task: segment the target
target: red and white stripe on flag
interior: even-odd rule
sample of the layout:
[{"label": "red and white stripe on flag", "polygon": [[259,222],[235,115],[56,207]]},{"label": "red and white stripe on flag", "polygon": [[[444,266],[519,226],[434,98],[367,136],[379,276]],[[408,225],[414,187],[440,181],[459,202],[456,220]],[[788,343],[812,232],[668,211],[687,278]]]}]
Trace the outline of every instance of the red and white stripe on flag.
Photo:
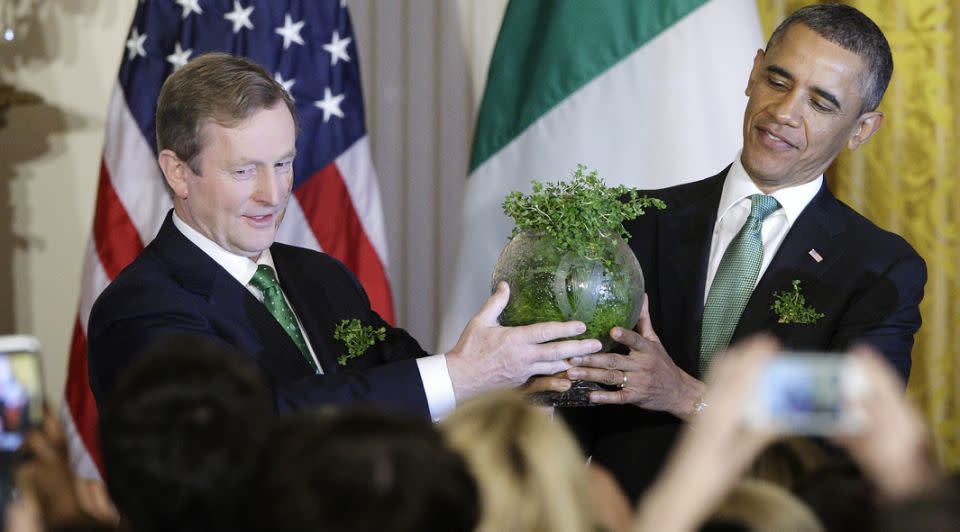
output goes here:
[{"label": "red and white stripe on flag", "polygon": [[380,195],[364,121],[357,55],[350,21],[343,1],[312,2],[252,0],[245,5],[231,0],[201,0],[199,13],[191,6],[167,2],[140,2],[131,27],[118,80],[110,101],[91,239],[85,254],[79,307],[72,340],[62,417],[73,467],[80,476],[98,479],[102,464],[98,442],[98,412],[88,382],[86,333],[90,310],[97,297],[154,237],[172,204],[155,158],[153,108],[163,81],[181,60],[217,50],[249,56],[274,74],[295,99],[300,127],[293,193],[276,240],[326,252],[344,262],[358,277],[370,297],[371,305],[387,322],[393,322],[393,304],[387,273],[387,249]]}]

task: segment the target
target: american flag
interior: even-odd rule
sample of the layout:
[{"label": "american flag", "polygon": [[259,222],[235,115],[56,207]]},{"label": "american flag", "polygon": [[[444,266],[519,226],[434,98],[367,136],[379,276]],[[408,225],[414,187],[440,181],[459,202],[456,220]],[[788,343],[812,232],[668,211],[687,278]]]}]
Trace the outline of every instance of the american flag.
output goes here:
[{"label": "american flag", "polygon": [[97,440],[97,409],[88,384],[86,330],[91,306],[103,289],[153,239],[172,204],[156,161],[154,108],[163,82],[170,73],[205,52],[222,51],[249,57],[271,72],[295,100],[300,127],[293,194],[276,240],[327,252],[344,262],[357,275],[367,291],[374,309],[389,322],[393,320],[392,300],[386,272],[387,252],[379,191],[365,125],[356,43],[344,0],[140,0],[125,45],[118,81],[114,88],[108,114],[92,233],[85,255],[80,303],[72,341],[62,418],[68,436],[72,465],[81,476],[97,478],[100,461]]}]

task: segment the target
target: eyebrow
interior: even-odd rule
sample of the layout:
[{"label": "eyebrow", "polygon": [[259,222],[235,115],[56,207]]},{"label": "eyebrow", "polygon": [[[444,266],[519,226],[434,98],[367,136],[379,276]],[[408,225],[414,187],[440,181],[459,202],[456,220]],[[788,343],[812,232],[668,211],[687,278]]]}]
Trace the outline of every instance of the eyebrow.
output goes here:
[{"label": "eyebrow", "polygon": [[[255,165],[260,164],[264,164],[262,161],[244,158],[233,163],[234,166],[239,166],[253,164]],[[282,161],[288,159],[292,159],[296,157],[297,151],[295,147],[289,151],[281,156],[275,161]]]},{"label": "eyebrow", "polygon": [[[813,87],[811,90],[818,95],[833,104],[838,110],[842,110],[842,107],[838,99],[830,92],[819,87]],[[794,81],[794,76],[788,71],[776,65],[770,65],[765,69],[769,72],[774,73],[791,81]]]}]

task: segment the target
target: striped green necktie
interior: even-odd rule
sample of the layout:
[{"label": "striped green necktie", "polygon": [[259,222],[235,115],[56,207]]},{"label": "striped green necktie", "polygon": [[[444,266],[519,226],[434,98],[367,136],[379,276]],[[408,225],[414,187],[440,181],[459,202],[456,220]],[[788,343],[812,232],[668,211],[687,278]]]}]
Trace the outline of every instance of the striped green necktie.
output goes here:
[{"label": "striped green necktie", "polygon": [[263,295],[263,302],[270,313],[277,320],[299,349],[310,366],[316,371],[317,369],[306,343],[295,316],[286,301],[272,267],[261,263],[249,284],[260,290]]},{"label": "striped green necktie", "polygon": [[699,358],[699,367],[701,374],[705,374],[716,353],[728,345],[734,330],[753,291],[763,258],[763,246],[761,234],[762,223],[765,218],[780,207],[779,202],[772,196],[756,194],[751,196],[751,211],[744,225],[732,241],[722,257],[715,275],[704,307]]}]

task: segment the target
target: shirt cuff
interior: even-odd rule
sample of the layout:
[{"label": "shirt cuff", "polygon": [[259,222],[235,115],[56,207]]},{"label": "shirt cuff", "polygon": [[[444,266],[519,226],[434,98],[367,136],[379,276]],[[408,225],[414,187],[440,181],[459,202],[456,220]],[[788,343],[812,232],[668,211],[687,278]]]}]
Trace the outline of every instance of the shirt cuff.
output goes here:
[{"label": "shirt cuff", "polygon": [[456,405],[456,401],[451,379],[448,372],[445,359],[445,354],[437,354],[416,359],[427,401],[431,417],[435,422],[440,420],[452,411]]}]

